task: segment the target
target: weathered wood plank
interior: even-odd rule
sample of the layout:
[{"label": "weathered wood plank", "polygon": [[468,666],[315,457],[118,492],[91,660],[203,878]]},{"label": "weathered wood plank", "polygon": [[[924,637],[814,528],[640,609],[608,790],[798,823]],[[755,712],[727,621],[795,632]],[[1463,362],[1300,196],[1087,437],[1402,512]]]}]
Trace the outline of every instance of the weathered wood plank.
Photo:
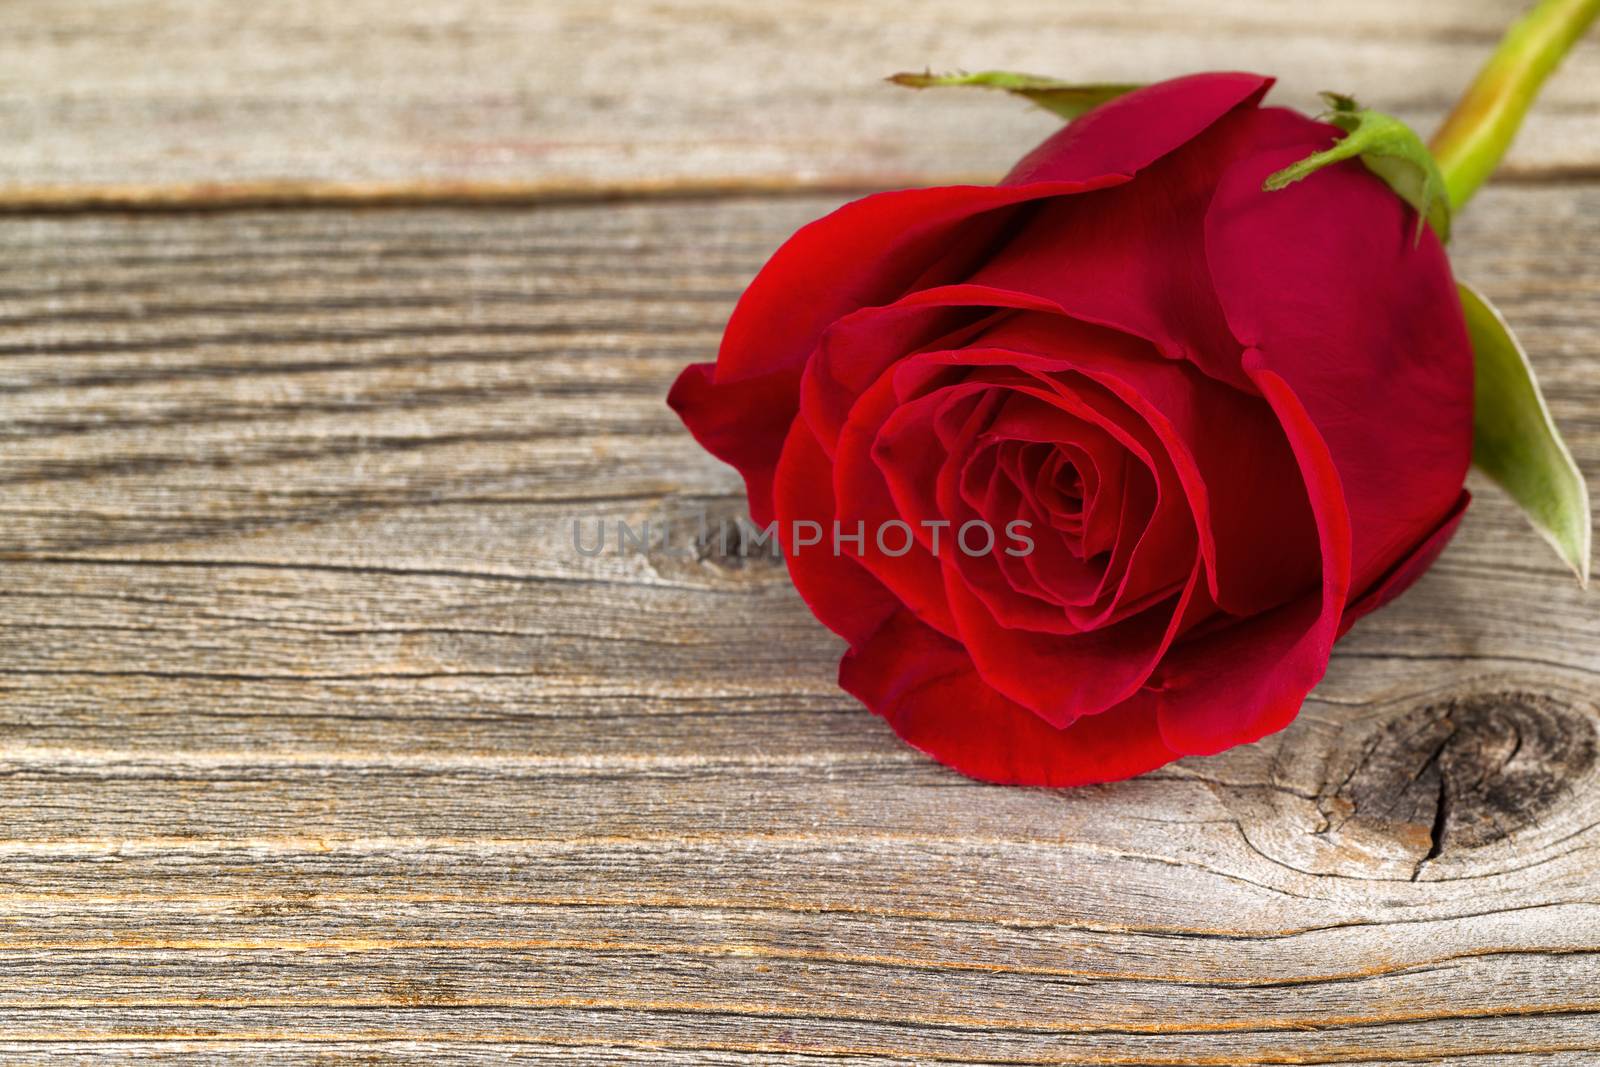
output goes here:
[{"label": "weathered wood plank", "polygon": [[[1017,102],[959,93],[918,99],[879,80],[897,69],[1007,67],[1092,80],[1147,80],[1204,69],[1256,69],[1281,75],[1280,101],[1315,108],[1318,89],[1348,90],[1426,127],[1436,123],[1523,0],[1456,0],[1432,5],[1350,0],[1333,7],[1233,0],[1197,5],[1180,0],[1020,0],[1001,9],[955,0],[930,0],[896,9],[892,18],[868,0],[784,0],[755,6],[730,0],[540,0],[463,0],[425,4],[348,0],[336,5],[240,5],[219,0],[10,0],[0,16],[0,201],[476,197],[514,197],[566,189],[912,182],[1000,172],[1055,121]],[[1593,172],[1600,163],[1600,47],[1584,47],[1549,86],[1508,162],[1512,173]]]},{"label": "weathered wood plank", "polygon": [[[8,218],[0,233],[0,1063],[151,1058],[209,1062],[1109,1063],[1588,1063],[1600,1049],[1597,708],[1600,614],[1491,490],[1431,576],[1340,644],[1330,675],[1291,730],[1260,744],[1116,785],[1066,793],[981,787],[924,761],[832,685],[839,643],[810,619],[777,563],[703,552],[581,556],[569,544],[573,519],[655,517],[690,539],[698,517],[737,511],[737,478],[690,444],[660,400],[678,366],[710,353],[737,290],[786,232],[834,203],[824,197],[495,210]],[[1555,184],[1491,189],[1461,225],[1456,261],[1506,308],[1530,343],[1580,463],[1600,466],[1600,316],[1579,294],[1600,286],[1600,186]]]}]

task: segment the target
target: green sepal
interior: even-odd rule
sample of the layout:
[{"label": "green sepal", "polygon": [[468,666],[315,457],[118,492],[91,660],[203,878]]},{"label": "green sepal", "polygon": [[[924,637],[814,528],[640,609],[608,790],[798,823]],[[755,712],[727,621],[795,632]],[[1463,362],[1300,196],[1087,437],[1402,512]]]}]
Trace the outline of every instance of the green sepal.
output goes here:
[{"label": "green sepal", "polygon": [[1136,84],[1074,84],[1047,77],[1004,71],[983,71],[969,74],[898,73],[886,79],[892,83],[911,88],[954,87],[974,87],[1002,90],[1021,96],[1057,115],[1070,120],[1110,100],[1142,87]]},{"label": "green sepal", "polygon": [[1359,156],[1364,164],[1417,211],[1417,238],[1426,219],[1442,242],[1450,240],[1450,208],[1444,181],[1435,161],[1423,140],[1408,126],[1393,116],[1360,107],[1351,96],[1325,91],[1322,95],[1330,110],[1319,117],[1345,131],[1347,135],[1331,146],[1269,176],[1262,186],[1265,191],[1277,191],[1312,174],[1328,165]]},{"label": "green sepal", "polygon": [[1475,373],[1473,462],[1512,497],[1535,527],[1577,576],[1581,586],[1587,586],[1590,572],[1591,518],[1586,483],[1552,419],[1526,354],[1502,316],[1481,294],[1465,283],[1458,283],[1463,312],[1474,352]]}]

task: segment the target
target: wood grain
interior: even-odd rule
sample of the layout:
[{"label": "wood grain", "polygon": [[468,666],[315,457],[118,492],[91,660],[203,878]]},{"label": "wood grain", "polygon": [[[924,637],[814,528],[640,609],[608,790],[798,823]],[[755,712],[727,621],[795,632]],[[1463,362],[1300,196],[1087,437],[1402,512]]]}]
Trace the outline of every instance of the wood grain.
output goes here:
[{"label": "wood grain", "polygon": [[[982,787],[927,762],[834,687],[838,643],[808,616],[778,562],[731,557],[693,541],[698,522],[738,513],[737,478],[691,444],[661,400],[678,367],[710,354],[735,295],[774,245],[834,199],[772,197],[502,210],[392,210],[9,218],[0,236],[0,1063],[178,1060],[201,1063],[1355,1063],[1590,1064],[1600,1052],[1600,772],[1595,759],[1600,616],[1503,500],[1484,486],[1460,537],[1417,589],[1352,632],[1298,722],[1267,742],[1116,785],[1069,792]],[[1600,312],[1582,295],[1600,286],[1600,185],[1492,188],[1461,222],[1456,259],[1521,328],[1580,463],[1600,470]],[[685,552],[578,555],[573,521],[664,522]]]},{"label": "wood grain", "polygon": [[[0,19],[0,203],[15,205],[523,198],[560,193],[783,185],[876,186],[996,174],[1055,126],[1050,115],[980,93],[911,94],[880,82],[899,69],[1011,68],[1089,81],[1144,81],[1206,69],[1253,69],[1282,76],[1275,100],[1314,109],[1318,90],[1337,88],[1429,128],[1442,116],[1524,0],[1458,0],[1429,4],[1358,0],[1320,6],[1268,0],[1129,0],[1013,0],[1000,8],[958,0],[928,0],[886,11],[871,0],[538,0],[460,0],[245,4],[234,0],[7,0]],[[1600,167],[1600,46],[1581,47],[1548,86],[1506,165],[1512,175],[1595,174]]]}]

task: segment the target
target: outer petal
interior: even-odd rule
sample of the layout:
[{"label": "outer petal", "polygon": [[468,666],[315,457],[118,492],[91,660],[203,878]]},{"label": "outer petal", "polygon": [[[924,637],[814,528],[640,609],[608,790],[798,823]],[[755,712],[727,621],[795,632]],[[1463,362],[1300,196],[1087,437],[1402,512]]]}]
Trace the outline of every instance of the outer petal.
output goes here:
[{"label": "outer petal", "polygon": [[1162,741],[1152,700],[1142,694],[1111,711],[1083,718],[1060,731],[982,683],[962,647],[903,612],[892,617],[872,638],[846,655],[840,666],[839,683],[885,720],[902,738],[946,765],[972,777],[1000,783],[1045,786],[1072,786],[1123,779],[1153,769],[1177,757]]},{"label": "outer petal", "polygon": [[1285,381],[1326,441],[1351,511],[1355,594],[1367,589],[1436,528],[1457,502],[1470,458],[1473,375],[1471,352],[1448,262],[1430,230],[1415,244],[1414,215],[1384,183],[1355,161],[1328,168],[1280,192],[1261,192],[1263,179],[1322,143],[1316,140],[1303,147],[1265,151],[1240,162],[1222,180],[1206,223],[1211,272],[1231,328],[1240,341],[1259,350],[1264,364]]},{"label": "outer petal", "polygon": [[1122,173],[1130,175],[1200,135],[1223,115],[1244,104],[1254,106],[1273,84],[1273,78],[1242,72],[1209,72],[1166,80],[1114,99],[1060,129],[1022,159],[1002,181],[1006,186],[1045,181],[1078,180],[1087,173]]},{"label": "outer petal", "polygon": [[[832,536],[836,511],[829,460],[804,420],[796,420],[791,426],[777,473],[776,506],[779,537],[791,578],[798,592],[821,622],[853,644],[864,639],[901,606],[884,587],[853,558],[834,551]],[[798,521],[814,522],[821,527],[821,542],[801,548],[794,543],[794,524]]]},{"label": "outer petal", "polygon": [[1347,632],[1360,618],[1383,607],[1410,587],[1437,559],[1453,536],[1470,501],[1470,493],[1463,490],[1455,507],[1431,534],[1356,601],[1347,607],[1339,629],[1340,636]]},{"label": "outer petal", "polygon": [[[1207,373],[1242,388],[1249,388],[1238,366],[1239,351],[1212,290],[1205,252],[1204,218],[1219,178],[1239,157],[1253,150],[1258,126],[1255,109],[1241,108],[1140,173],[1135,182],[1085,196],[1059,199],[1040,205],[1020,232],[980,268],[971,281],[1047,298],[1073,316],[1141,336],[1169,358],[1190,360]],[[1150,88],[1151,93],[1172,94],[1177,118],[1191,98],[1181,93],[1243,88],[1238,75],[1211,75],[1210,80],[1182,79]],[[1113,104],[1094,111],[1056,136],[1071,145],[1089,134],[1079,127],[1089,123],[1113,125],[1119,120]],[[1317,124],[1301,118],[1303,125],[1317,130]]]},{"label": "outer petal", "polygon": [[1351,566],[1351,534],[1349,516],[1336,465],[1317,426],[1282,377],[1263,366],[1260,353],[1248,352],[1243,365],[1278,414],[1298,458],[1319,531],[1322,559],[1322,589],[1275,609],[1190,640],[1174,650],[1157,678],[1160,728],[1165,742],[1177,752],[1208,754],[1254,740],[1284,727],[1294,718],[1307,694],[1322,679],[1349,593]]},{"label": "outer petal", "polygon": [[[853,310],[898,298],[916,280],[919,288],[940,283],[930,278],[930,268],[947,258],[972,261],[987,250],[983,241],[952,242],[952,227],[982,214],[1043,197],[1067,195],[1120,184],[1194,138],[1237,106],[1256,102],[1272,81],[1251,74],[1207,74],[1177,79],[1131,93],[1052,136],[1021,161],[1001,186],[954,186],[889,192],[855,201],[798,231],[770,260],[740,300],[729,323],[718,358],[717,381],[735,381],[803,363],[828,324]],[[949,261],[949,279],[961,276],[960,264]]]},{"label": "outer petal", "polygon": [[[897,408],[892,377],[885,375],[862,395],[838,435],[832,477],[836,496],[844,501],[838,512],[850,532],[859,521],[867,528],[861,547],[851,546],[862,567],[871,572],[923,621],[948,634],[956,632],[944,592],[941,566],[920,537],[919,517],[900,508],[872,454],[878,430]],[[887,553],[877,546],[877,531],[894,518],[912,525],[912,538],[908,549],[899,556],[889,554],[900,550],[897,539]]]},{"label": "outer petal", "polygon": [[[773,482],[778,459],[797,410],[796,395],[798,375],[772,375],[721,386],[713,381],[714,363],[696,363],[685,368],[669,391],[668,402],[695,438],[711,454],[735,467],[745,480],[750,513],[756,524],[765,527],[773,518]],[[762,420],[751,417],[756,411],[766,414]]]}]

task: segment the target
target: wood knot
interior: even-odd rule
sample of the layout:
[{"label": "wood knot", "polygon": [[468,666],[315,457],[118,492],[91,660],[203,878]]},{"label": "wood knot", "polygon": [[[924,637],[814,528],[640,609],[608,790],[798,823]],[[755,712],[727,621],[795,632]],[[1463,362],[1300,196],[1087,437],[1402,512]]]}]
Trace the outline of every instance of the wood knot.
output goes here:
[{"label": "wood knot", "polygon": [[645,520],[629,526],[619,524],[613,538],[620,550],[642,553],[656,572],[671,577],[719,575],[725,578],[756,579],[783,574],[783,559],[773,531],[756,526],[747,516],[743,499],[733,497],[676,501]]},{"label": "wood knot", "polygon": [[1268,783],[1221,789],[1220,795],[1256,851],[1299,872],[1326,876],[1419,881],[1435,860],[1450,868],[1449,876],[1495,870],[1549,831],[1560,835],[1568,822],[1587,826],[1591,814],[1571,809],[1585,805],[1582,785],[1596,778],[1597,742],[1594,707],[1583,697],[1513,684],[1398,704],[1343,721],[1322,720],[1332,731],[1307,725],[1287,732],[1272,758]]},{"label": "wood knot", "polygon": [[1435,858],[1447,850],[1473,849],[1495,842],[1532,823],[1595,763],[1597,745],[1591,718],[1552,698],[1519,690],[1466,695],[1426,705],[1387,721],[1358,752],[1354,765],[1325,793],[1322,807],[1333,831],[1342,834],[1387,834],[1415,844],[1422,851],[1421,862]]}]

